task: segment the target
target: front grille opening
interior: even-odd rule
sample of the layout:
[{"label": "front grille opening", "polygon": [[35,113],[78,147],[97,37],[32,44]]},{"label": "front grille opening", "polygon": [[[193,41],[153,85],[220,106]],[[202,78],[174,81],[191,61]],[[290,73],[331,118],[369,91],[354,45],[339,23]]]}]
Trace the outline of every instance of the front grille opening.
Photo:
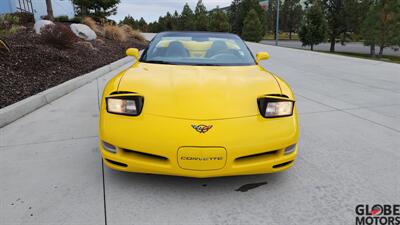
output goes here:
[{"label": "front grille opening", "polygon": [[278,154],[279,152],[279,150],[273,150],[275,151],[271,151],[260,153],[250,155],[239,157],[234,160],[237,162],[249,162],[255,160],[265,160],[270,158]]},{"label": "front grille opening", "polygon": [[125,149],[121,149],[123,150],[123,154],[127,156],[127,157],[131,157],[140,160],[145,160],[154,162],[159,163],[167,163],[169,159],[163,156],[147,153],[135,151],[136,150]]},{"label": "front grille opening", "polygon": [[120,162],[112,161],[114,160],[105,159],[106,161],[112,164],[122,167],[127,167],[127,164],[125,164]]},{"label": "front grille opening", "polygon": [[287,162],[275,165],[272,167],[276,169],[279,168],[286,166],[292,163],[294,161],[289,161]]}]

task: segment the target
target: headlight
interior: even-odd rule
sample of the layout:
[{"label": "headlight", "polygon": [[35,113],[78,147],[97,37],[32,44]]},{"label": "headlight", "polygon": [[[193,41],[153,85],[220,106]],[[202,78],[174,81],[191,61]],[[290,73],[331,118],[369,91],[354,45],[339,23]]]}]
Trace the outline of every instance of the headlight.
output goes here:
[{"label": "headlight", "polygon": [[269,118],[280,117],[290,116],[293,114],[294,102],[294,101],[288,99],[276,98],[260,98],[259,100],[258,98],[258,103],[260,111],[263,117]]},{"label": "headlight", "polygon": [[107,112],[117,114],[127,115],[132,116],[136,116],[140,114],[142,109],[143,103],[143,97],[139,96],[120,96],[116,97],[107,97],[106,100],[107,108]]}]

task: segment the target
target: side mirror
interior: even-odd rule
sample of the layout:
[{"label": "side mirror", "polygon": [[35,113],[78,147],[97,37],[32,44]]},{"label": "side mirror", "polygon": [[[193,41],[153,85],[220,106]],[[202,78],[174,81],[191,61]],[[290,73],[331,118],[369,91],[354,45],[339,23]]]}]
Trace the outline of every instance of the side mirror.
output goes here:
[{"label": "side mirror", "polygon": [[263,60],[266,60],[270,58],[270,56],[268,52],[260,52],[256,54],[256,59],[257,63]]},{"label": "side mirror", "polygon": [[136,48],[129,48],[126,50],[126,54],[127,56],[131,56],[133,57],[137,60],[139,57],[139,50]]}]

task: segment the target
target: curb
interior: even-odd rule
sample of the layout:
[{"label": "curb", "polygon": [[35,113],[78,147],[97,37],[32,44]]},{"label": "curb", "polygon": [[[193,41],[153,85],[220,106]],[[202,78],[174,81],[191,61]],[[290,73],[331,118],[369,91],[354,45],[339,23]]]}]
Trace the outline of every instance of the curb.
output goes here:
[{"label": "curb", "polygon": [[0,109],[0,128],[1,128],[30,113],[79,88],[108,73],[113,72],[117,72],[119,68],[124,67],[128,67],[134,63],[133,57],[126,57],[112,63],[99,68],[93,71],[70,80],[32,96],[15,103],[4,108]]}]

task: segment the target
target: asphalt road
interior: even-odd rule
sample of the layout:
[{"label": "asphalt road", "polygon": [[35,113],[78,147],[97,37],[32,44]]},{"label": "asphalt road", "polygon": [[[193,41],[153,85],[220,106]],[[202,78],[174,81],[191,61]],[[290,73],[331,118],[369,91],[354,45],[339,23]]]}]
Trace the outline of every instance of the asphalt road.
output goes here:
[{"label": "asphalt road", "polygon": [[[250,43],[252,51],[270,51],[271,59],[261,64],[266,68],[279,74],[291,84],[296,94],[300,116],[301,136],[299,157],[292,169],[283,173],[250,176],[198,179],[117,172],[103,167],[97,147],[98,98],[104,83],[114,74],[109,74],[0,129],[0,224],[68,224],[97,225],[106,223],[110,225],[171,224],[175,225],[226,224],[313,225],[355,225],[355,207],[359,204],[400,204],[400,65]],[[245,184],[265,183],[246,192],[236,191]]]},{"label": "asphalt road", "polygon": [[[341,52],[358,53],[369,54],[370,50],[369,46],[364,46],[363,43],[357,42],[350,42],[352,43],[347,43],[344,45],[339,44],[341,43],[337,43],[335,46],[335,51],[337,52]],[[299,41],[279,41],[279,46],[286,47],[309,50],[311,46],[302,46],[302,43]],[[320,44],[315,46],[314,49],[318,51],[329,51],[330,49],[330,43],[322,43]],[[396,51],[391,48],[385,48],[383,53],[386,55],[396,56],[400,56],[400,51]],[[275,45],[275,41],[269,40],[265,40],[260,42],[260,43],[270,45]],[[378,55],[379,49],[380,48],[376,48],[376,52]]]}]

